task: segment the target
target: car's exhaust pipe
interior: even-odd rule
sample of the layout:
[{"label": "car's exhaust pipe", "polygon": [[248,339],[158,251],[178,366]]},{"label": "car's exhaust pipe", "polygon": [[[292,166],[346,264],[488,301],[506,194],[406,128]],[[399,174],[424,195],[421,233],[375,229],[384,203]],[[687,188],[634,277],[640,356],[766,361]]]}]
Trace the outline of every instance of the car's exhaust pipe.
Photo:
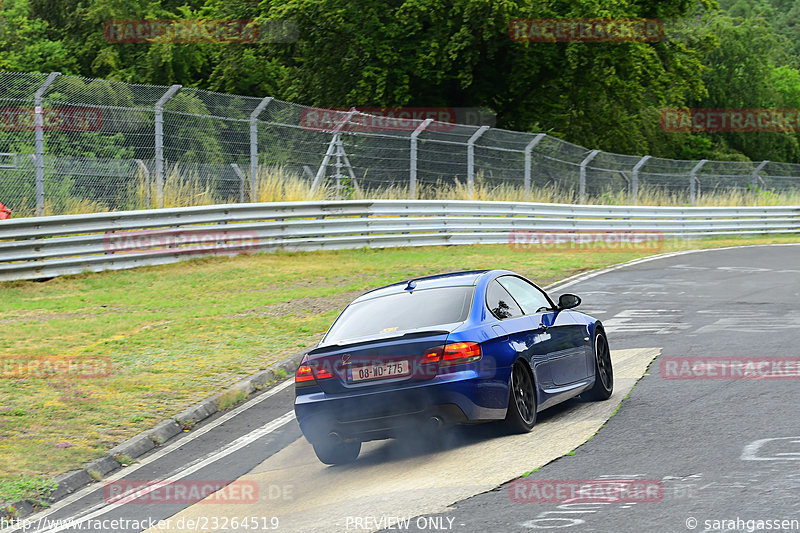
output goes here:
[{"label": "car's exhaust pipe", "polygon": [[440,429],[444,426],[444,422],[439,416],[433,416],[429,418],[427,423],[428,427],[431,431],[436,431]]},{"label": "car's exhaust pipe", "polygon": [[334,431],[335,432],[329,432],[328,437],[331,441],[332,442],[337,444],[343,442],[343,440],[340,434]]}]

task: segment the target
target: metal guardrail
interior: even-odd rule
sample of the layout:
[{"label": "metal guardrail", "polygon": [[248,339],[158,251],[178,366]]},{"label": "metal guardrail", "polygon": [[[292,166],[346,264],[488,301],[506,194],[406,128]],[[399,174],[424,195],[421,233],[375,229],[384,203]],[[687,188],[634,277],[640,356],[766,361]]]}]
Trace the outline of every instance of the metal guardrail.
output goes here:
[{"label": "metal guardrail", "polygon": [[238,204],[29,218],[0,222],[0,281],[39,279],[84,272],[132,268],[137,266],[167,264],[198,256],[274,250],[305,250],[472,244],[506,244],[515,232],[645,232],[671,236],[800,233],[800,207],[651,207],[424,200],[366,200],[356,201],[300,202]]}]

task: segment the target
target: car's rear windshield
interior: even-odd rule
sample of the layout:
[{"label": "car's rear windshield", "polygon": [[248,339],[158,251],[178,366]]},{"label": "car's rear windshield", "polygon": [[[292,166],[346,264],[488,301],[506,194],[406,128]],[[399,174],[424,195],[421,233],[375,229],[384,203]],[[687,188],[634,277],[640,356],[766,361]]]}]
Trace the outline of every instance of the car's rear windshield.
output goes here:
[{"label": "car's rear windshield", "polygon": [[334,343],[357,338],[413,330],[432,326],[462,322],[466,320],[469,313],[474,287],[459,286],[427,289],[383,296],[351,304],[334,324],[324,340],[325,344]]}]

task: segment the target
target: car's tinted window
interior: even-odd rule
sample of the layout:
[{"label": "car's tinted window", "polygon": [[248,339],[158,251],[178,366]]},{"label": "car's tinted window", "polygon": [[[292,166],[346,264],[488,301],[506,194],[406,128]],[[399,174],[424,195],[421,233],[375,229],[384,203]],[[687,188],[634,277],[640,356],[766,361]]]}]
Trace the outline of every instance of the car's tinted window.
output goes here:
[{"label": "car's tinted window", "polygon": [[524,280],[514,276],[503,276],[497,279],[501,285],[506,289],[521,307],[525,314],[532,314],[545,311],[552,305],[541,291]]},{"label": "car's tinted window", "polygon": [[333,343],[349,339],[381,334],[399,332],[450,323],[463,322],[469,314],[474,287],[449,287],[419,290],[383,296],[351,304],[336,321],[325,339],[324,343]]},{"label": "car's tinted window", "polygon": [[507,291],[496,281],[491,282],[487,290],[487,304],[490,310],[496,317],[501,319],[517,317],[523,315],[522,309],[517,304]]}]

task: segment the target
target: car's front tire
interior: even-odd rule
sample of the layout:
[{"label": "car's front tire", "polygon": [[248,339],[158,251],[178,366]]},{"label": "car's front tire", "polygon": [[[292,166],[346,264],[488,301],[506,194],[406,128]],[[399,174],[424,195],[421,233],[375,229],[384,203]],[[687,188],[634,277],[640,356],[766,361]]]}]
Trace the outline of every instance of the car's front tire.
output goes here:
[{"label": "car's front tire", "polygon": [[592,388],[580,396],[591,401],[600,401],[608,399],[613,394],[613,369],[610,354],[610,350],[603,330],[596,327],[594,338],[595,372],[595,382]]},{"label": "car's front tire", "polygon": [[536,421],[536,398],[534,382],[528,367],[523,361],[517,361],[512,368],[510,382],[510,390],[508,407],[505,422],[508,431],[512,433],[526,433],[531,431]]},{"label": "car's front tire", "polygon": [[360,453],[361,445],[361,441],[343,441],[332,438],[311,443],[319,460],[323,463],[331,465],[345,464],[354,462]]}]

